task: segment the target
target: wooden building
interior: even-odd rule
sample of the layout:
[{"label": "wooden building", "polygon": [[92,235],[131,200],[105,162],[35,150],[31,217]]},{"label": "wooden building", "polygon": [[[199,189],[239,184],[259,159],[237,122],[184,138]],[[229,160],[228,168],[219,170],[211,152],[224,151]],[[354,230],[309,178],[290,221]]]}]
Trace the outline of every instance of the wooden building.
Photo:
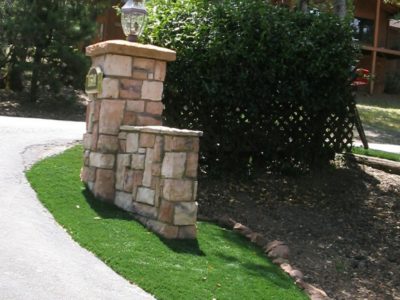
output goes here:
[{"label": "wooden building", "polygon": [[[379,93],[384,92],[385,86],[385,79],[388,75],[396,72],[400,72],[400,23],[391,19],[395,14],[400,12],[400,8],[394,5],[385,4],[383,0],[354,0],[355,12],[354,26],[356,29],[356,37],[361,44],[363,55],[360,61],[359,66],[370,70],[374,77],[370,84],[369,93]],[[114,39],[125,39],[122,29],[120,19],[116,14],[114,9],[110,8],[102,15],[98,17],[99,31],[95,42]],[[277,4],[292,7],[296,1],[292,0],[271,0]]]}]

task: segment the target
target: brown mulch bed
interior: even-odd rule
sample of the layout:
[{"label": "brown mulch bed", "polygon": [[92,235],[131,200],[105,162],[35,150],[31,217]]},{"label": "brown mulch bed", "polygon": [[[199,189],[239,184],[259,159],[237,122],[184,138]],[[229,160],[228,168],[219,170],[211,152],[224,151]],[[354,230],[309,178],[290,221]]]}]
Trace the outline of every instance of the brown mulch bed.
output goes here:
[{"label": "brown mulch bed", "polygon": [[400,299],[400,176],[390,174],[368,167],[341,161],[335,168],[323,171],[315,171],[306,176],[292,177],[271,174],[265,174],[251,180],[240,180],[233,178],[213,179],[201,178],[199,188],[199,214],[213,219],[228,216],[262,234],[270,241],[279,240],[286,242],[290,249],[290,260],[292,265],[304,273],[306,281],[326,291],[329,296],[335,299]]},{"label": "brown mulch bed", "polygon": [[[213,219],[228,216],[262,234],[270,241],[277,240],[284,241],[290,248],[290,261],[293,266],[301,270],[305,276],[304,280],[326,291],[329,296],[335,299],[400,299],[400,176],[390,174],[368,167],[338,160],[335,167],[327,170],[314,171],[305,176],[293,177],[267,173],[256,176],[251,179],[239,179],[235,176],[219,179],[199,178],[199,214]],[[48,98],[37,105],[27,103],[23,95],[13,94],[0,90],[0,116],[13,116],[83,121],[85,117],[86,98],[80,91],[74,91],[79,101],[74,105],[59,104]]]}]

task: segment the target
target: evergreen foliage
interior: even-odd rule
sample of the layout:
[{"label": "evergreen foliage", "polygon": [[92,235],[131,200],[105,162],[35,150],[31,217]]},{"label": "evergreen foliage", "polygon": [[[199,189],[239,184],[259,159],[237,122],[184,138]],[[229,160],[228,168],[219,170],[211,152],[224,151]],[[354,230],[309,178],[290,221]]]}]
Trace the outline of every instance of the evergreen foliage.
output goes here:
[{"label": "evergreen foliage", "polygon": [[177,50],[177,61],[169,65],[165,89],[166,121],[168,125],[184,128],[199,129],[205,132],[202,142],[203,159],[215,166],[218,162],[227,167],[239,167],[246,164],[263,165],[267,162],[276,164],[283,168],[296,166],[302,168],[327,162],[335,153],[347,150],[351,147],[353,111],[354,105],[348,77],[357,53],[352,38],[352,29],[333,14],[293,12],[267,4],[262,0],[247,1],[233,0],[214,1],[188,0],[151,0],[150,5],[150,14],[145,38],[147,42]]}]

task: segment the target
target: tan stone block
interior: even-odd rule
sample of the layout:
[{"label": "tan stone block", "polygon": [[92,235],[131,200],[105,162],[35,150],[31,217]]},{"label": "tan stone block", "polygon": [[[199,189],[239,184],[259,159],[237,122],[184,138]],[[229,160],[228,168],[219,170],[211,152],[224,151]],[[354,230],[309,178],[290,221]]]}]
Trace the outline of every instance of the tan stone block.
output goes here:
[{"label": "tan stone block", "polygon": [[109,54],[107,54],[102,65],[104,74],[107,76],[119,76],[130,77],[132,74],[132,57],[128,56]]},{"label": "tan stone block", "polygon": [[154,80],[160,81],[164,81],[165,80],[166,72],[166,62],[164,61],[156,61],[155,68],[154,76]]},{"label": "tan stone block", "polygon": [[139,80],[145,80],[149,79],[149,74],[146,70],[138,69],[133,69],[132,79],[133,78]]},{"label": "tan stone block", "polygon": [[136,200],[136,196],[138,187],[142,185],[143,177],[143,171],[134,171],[133,169],[132,174],[133,179],[132,186],[132,195],[134,199],[135,200]]},{"label": "tan stone block", "polygon": [[161,189],[161,178],[156,176],[153,176],[152,178],[151,189],[155,190],[155,202],[154,206],[159,207],[160,203]]},{"label": "tan stone block", "polygon": [[119,83],[118,79],[106,78],[104,78],[102,82],[102,92],[97,95],[98,98],[101,99],[103,98],[116,99],[119,97]]},{"label": "tan stone block", "polygon": [[117,136],[103,135],[99,135],[97,147],[97,151],[104,153],[114,153],[118,151],[119,144],[118,143],[118,138]]},{"label": "tan stone block", "polygon": [[114,204],[124,210],[128,211],[132,211],[132,194],[130,193],[121,192],[117,191],[115,197]]},{"label": "tan stone block", "polygon": [[91,151],[89,161],[90,159],[90,166],[100,168],[108,169],[112,169],[114,168],[115,160],[115,155],[111,154],[106,154],[100,153],[92,152]]},{"label": "tan stone block", "polygon": [[98,122],[100,118],[100,116],[101,106],[103,101],[94,101],[94,107],[93,122]]},{"label": "tan stone block", "polygon": [[140,112],[144,112],[145,108],[145,101],[141,100],[137,100],[133,101],[127,101],[127,105],[126,109],[127,111]]},{"label": "tan stone block", "polygon": [[136,201],[142,203],[143,203],[154,206],[155,202],[155,190],[148,188],[143,187],[139,187],[137,191]]},{"label": "tan stone block", "polygon": [[163,92],[163,83],[159,81],[143,81],[142,91],[141,96],[142,99],[156,101],[161,101]]},{"label": "tan stone block", "polygon": [[170,201],[192,201],[193,195],[193,183],[191,180],[175,179],[165,179],[163,183],[163,198]]},{"label": "tan stone block", "polygon": [[121,79],[120,82],[120,97],[124,99],[140,99],[141,97],[142,85],[142,81],[140,80],[126,79]]},{"label": "tan stone block", "polygon": [[115,184],[114,171],[112,170],[97,169],[96,174],[96,179],[93,190],[95,196],[109,202],[113,202],[115,193],[115,187],[114,189]]},{"label": "tan stone block", "polygon": [[196,222],[197,218],[197,214],[198,204],[195,202],[187,202],[185,203],[178,203],[175,205],[174,214],[174,225],[194,225]]},{"label": "tan stone block", "polygon": [[147,148],[151,148],[154,147],[155,141],[155,137],[157,137],[153,134],[143,133],[140,134],[139,147]]},{"label": "tan stone block", "polygon": [[119,152],[122,153],[126,152],[126,140],[119,140]]},{"label": "tan stone block", "polygon": [[143,170],[145,165],[145,155],[143,154],[133,154],[132,157],[131,168],[137,170]]},{"label": "tan stone block", "polygon": [[153,149],[149,148],[148,148],[146,152],[145,164],[145,168],[143,176],[143,180],[142,182],[143,186],[147,187],[151,187],[152,175],[153,154]]},{"label": "tan stone block", "polygon": [[85,150],[84,153],[83,158],[84,166],[90,166],[90,160],[89,162],[90,156],[90,152],[92,151],[88,150]]},{"label": "tan stone block", "polygon": [[161,175],[166,178],[178,178],[176,179],[182,178],[185,171],[186,155],[186,153],[182,152],[168,152],[167,154],[166,152],[162,163]]},{"label": "tan stone block", "polygon": [[133,170],[126,169],[126,170],[124,174],[123,190],[126,192],[129,192],[132,196],[134,181],[134,177],[135,175]]},{"label": "tan stone block", "polygon": [[197,197],[198,187],[198,181],[194,181],[193,184],[193,196],[192,201],[196,201]]},{"label": "tan stone block", "polygon": [[92,114],[94,114],[94,101],[90,101],[87,106],[86,109],[86,117],[85,121],[86,123],[86,131],[91,134],[93,122],[92,121],[93,117]]},{"label": "tan stone block", "polygon": [[161,176],[161,163],[154,163],[153,161],[152,168],[152,176]]},{"label": "tan stone block", "polygon": [[160,221],[171,224],[173,223],[174,209],[175,205],[172,203],[168,201],[164,200],[162,200],[160,205],[158,219]]},{"label": "tan stone block", "polygon": [[138,151],[139,143],[139,134],[137,133],[130,133],[127,135],[126,150],[126,151],[130,153],[134,153]]},{"label": "tan stone block", "polygon": [[105,55],[98,55],[100,56],[95,56],[91,58],[92,62],[92,67],[96,67],[99,66],[103,67],[105,59]]},{"label": "tan stone block", "polygon": [[117,168],[118,170],[123,169],[126,167],[129,167],[131,163],[131,156],[128,154],[118,154],[117,157]]},{"label": "tan stone block", "polygon": [[137,125],[140,126],[150,126],[154,125],[155,126],[162,125],[162,121],[161,118],[157,118],[150,116],[142,115],[138,115],[137,118]]},{"label": "tan stone block", "polygon": [[125,125],[132,126],[136,125],[137,119],[137,112],[125,111],[123,120],[122,125]]},{"label": "tan stone block", "polygon": [[197,177],[198,167],[198,162],[199,154],[196,152],[189,152],[188,154],[187,152],[186,171],[185,175],[188,177],[195,178]]},{"label": "tan stone block", "polygon": [[83,148],[89,150],[92,148],[92,135],[88,133],[87,133],[83,135],[83,140],[82,145],[83,143]]},{"label": "tan stone block", "polygon": [[116,170],[115,177],[115,188],[118,190],[123,190],[124,183],[125,177],[126,171],[127,173],[127,168],[125,167],[121,168],[119,168]]},{"label": "tan stone block", "polygon": [[123,114],[125,106],[125,101],[109,100],[103,100],[101,105],[99,125],[99,133],[106,134],[117,135],[123,119]]},{"label": "tan stone block", "polygon": [[133,202],[132,207],[132,212],[145,217],[155,219],[157,218],[158,209],[156,207],[141,203],[137,202]]},{"label": "tan stone block", "polygon": [[147,150],[146,148],[139,148],[138,151],[139,154],[146,154]]},{"label": "tan stone block", "polygon": [[192,151],[197,152],[198,150],[196,151],[196,138],[198,141],[198,138],[187,137],[177,136],[166,136],[165,139],[165,145],[164,147],[165,151]]},{"label": "tan stone block", "polygon": [[178,235],[178,239],[196,239],[197,235],[197,229],[195,225],[190,225],[188,226],[180,226],[179,229]]},{"label": "tan stone block", "polygon": [[120,139],[126,140],[127,139],[127,135],[128,133],[123,131],[121,132],[119,132],[118,137]]},{"label": "tan stone block", "polygon": [[158,101],[148,101],[146,105],[146,112],[150,114],[156,115],[160,115],[161,116],[164,109],[164,106],[162,102]]},{"label": "tan stone block", "polygon": [[153,162],[161,162],[162,155],[163,153],[163,136],[157,135],[155,140],[153,156]]},{"label": "tan stone block", "polygon": [[99,126],[98,123],[95,123],[92,128],[92,132],[91,137],[92,138],[91,143],[90,141],[91,146],[90,150],[94,150],[95,151],[97,147],[98,137],[98,131]]},{"label": "tan stone block", "polygon": [[176,239],[178,235],[178,227],[153,220],[149,220],[146,222],[146,226],[151,230],[161,236],[168,239]]},{"label": "tan stone block", "polygon": [[86,183],[89,182],[94,182],[95,180],[96,168],[92,167],[86,167],[86,166],[82,168],[81,173],[81,180]]},{"label": "tan stone block", "polygon": [[154,59],[150,59],[144,58],[135,57],[133,60],[133,68],[139,70],[144,70],[147,72],[154,72],[155,61]]}]

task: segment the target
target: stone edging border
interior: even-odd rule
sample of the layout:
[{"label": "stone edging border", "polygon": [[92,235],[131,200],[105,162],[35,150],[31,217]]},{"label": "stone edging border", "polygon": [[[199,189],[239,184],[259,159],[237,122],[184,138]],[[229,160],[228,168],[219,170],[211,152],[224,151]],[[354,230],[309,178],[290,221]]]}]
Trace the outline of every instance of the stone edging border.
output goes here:
[{"label": "stone edging border", "polygon": [[400,175],[400,162],[397,162],[389,160],[373,157],[356,154],[352,154],[348,153],[343,155],[345,158],[357,163],[367,165],[374,168],[390,173],[398,175]]},{"label": "stone edging border", "polygon": [[324,291],[304,281],[304,276],[301,271],[292,267],[289,260],[289,248],[285,242],[276,240],[269,242],[262,234],[252,231],[251,229],[227,216],[223,216],[215,219],[209,218],[198,214],[198,220],[215,223],[222,227],[230,229],[245,237],[253,243],[262,248],[265,254],[271,259],[273,263],[277,265],[295,281],[295,284],[307,294],[311,300],[326,300],[331,299]]}]

